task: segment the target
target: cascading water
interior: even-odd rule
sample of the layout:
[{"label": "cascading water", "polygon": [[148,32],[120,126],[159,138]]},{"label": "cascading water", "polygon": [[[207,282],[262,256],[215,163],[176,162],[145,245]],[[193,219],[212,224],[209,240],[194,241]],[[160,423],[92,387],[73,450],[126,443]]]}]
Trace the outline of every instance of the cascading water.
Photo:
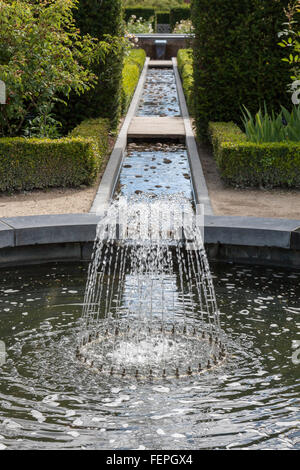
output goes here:
[{"label": "cascading water", "polygon": [[[170,196],[150,197],[145,195],[128,198],[121,197],[111,205],[107,215],[99,224],[85,297],[80,338],[77,353],[78,358],[89,367],[98,372],[108,375],[143,378],[178,377],[202,373],[223,363],[227,356],[219,324],[219,317],[213,284],[201,234],[201,228],[190,201],[182,196]],[[104,317],[99,313],[105,311]]]}]

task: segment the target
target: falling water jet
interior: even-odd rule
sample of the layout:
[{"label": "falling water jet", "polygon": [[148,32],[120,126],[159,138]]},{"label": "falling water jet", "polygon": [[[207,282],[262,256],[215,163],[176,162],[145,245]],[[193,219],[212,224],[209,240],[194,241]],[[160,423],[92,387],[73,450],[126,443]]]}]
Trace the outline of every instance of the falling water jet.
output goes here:
[{"label": "falling water jet", "polygon": [[[162,196],[158,198],[149,198],[145,196],[135,196],[129,199],[121,198],[112,204],[106,216],[97,227],[97,236],[86,290],[78,348],[76,356],[93,363],[93,370],[108,376],[158,379],[163,378],[176,378],[201,374],[224,363],[226,353],[219,322],[219,315],[211,276],[200,229],[195,222],[194,212],[191,203],[181,196]],[[201,368],[202,363],[207,365],[206,369]]]}]

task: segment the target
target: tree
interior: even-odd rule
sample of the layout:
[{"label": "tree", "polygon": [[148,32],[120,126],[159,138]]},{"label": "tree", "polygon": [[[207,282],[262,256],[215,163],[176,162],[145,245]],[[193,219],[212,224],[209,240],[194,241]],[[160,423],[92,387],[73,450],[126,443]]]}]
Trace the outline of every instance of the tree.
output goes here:
[{"label": "tree", "polygon": [[2,106],[0,117],[0,135],[12,136],[27,133],[28,135],[51,136],[55,133],[57,125],[51,114],[53,106],[57,100],[68,96],[73,89],[78,95],[92,88],[98,79],[90,69],[91,64],[95,61],[104,60],[112,46],[106,42],[93,38],[89,35],[80,35],[73,18],[73,12],[78,0],[62,0],[26,1],[22,0],[8,1],[0,0],[0,79],[6,83],[8,94],[8,103]]}]

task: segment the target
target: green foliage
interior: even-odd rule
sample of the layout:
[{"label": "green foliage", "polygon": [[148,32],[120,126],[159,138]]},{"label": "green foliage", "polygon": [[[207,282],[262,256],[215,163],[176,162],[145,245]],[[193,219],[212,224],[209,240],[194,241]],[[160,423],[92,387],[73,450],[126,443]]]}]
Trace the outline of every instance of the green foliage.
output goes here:
[{"label": "green foliage", "polygon": [[134,16],[138,19],[142,18],[143,20],[148,22],[150,21],[152,22],[152,26],[155,31],[156,27],[156,12],[154,8],[147,8],[142,6],[138,6],[134,8],[126,8],[125,11],[125,22],[128,23],[130,19]]},{"label": "green foliage", "polygon": [[87,139],[93,139],[97,148],[97,152],[100,160],[106,155],[109,149],[109,143],[108,139],[110,132],[110,124],[108,119],[100,118],[85,120],[74,129],[70,132],[69,137],[76,138],[74,137],[79,137]]},{"label": "green foliage", "polygon": [[263,142],[280,142],[290,140],[288,141],[300,142],[300,107],[294,107],[291,112],[282,106],[281,108],[281,112],[276,116],[274,112],[269,114],[265,105],[263,113],[261,109],[254,117],[246,107],[244,107],[243,118],[242,120],[244,125],[246,134],[249,141],[258,143]]},{"label": "green foliage", "polygon": [[104,41],[100,42],[88,35],[79,36],[79,31],[75,28],[72,11],[77,4],[76,0],[51,0],[46,3],[21,0],[10,2],[0,0],[0,15],[1,19],[0,38],[0,79],[6,83],[8,92],[8,104],[2,107],[0,115],[0,136],[12,136],[22,134],[25,128],[27,133],[33,133],[42,137],[47,137],[51,135],[52,127],[58,128],[54,118],[51,114],[54,103],[60,98],[65,99],[73,89],[75,93],[82,93],[90,88],[96,82],[96,77],[90,70],[91,63],[98,58],[104,59],[111,47]]},{"label": "green foliage", "polygon": [[74,11],[76,23],[82,34],[90,34],[102,41],[109,41],[114,46],[104,60],[100,60],[94,63],[92,69],[97,78],[97,82],[94,88],[78,98],[74,93],[71,95],[67,106],[60,106],[56,108],[56,112],[65,129],[69,131],[85,119],[101,117],[110,119],[112,127],[116,127],[119,121],[121,110],[121,101],[122,73],[124,53],[124,41],[123,18],[122,0],[83,0],[79,0],[79,4],[78,9]]},{"label": "green foliage", "polygon": [[178,34],[183,34],[190,35],[192,41],[194,30],[193,25],[191,19],[187,19],[189,20],[182,20],[179,22],[177,22],[173,30],[173,33]]},{"label": "green foliage", "polygon": [[300,188],[300,144],[294,142],[264,143],[259,144],[247,141],[247,137],[236,124],[232,122],[226,123],[219,122],[209,123],[208,133],[213,146],[214,156],[222,177],[228,184],[237,187],[256,187],[254,186]]},{"label": "green foliage", "polygon": [[287,20],[283,25],[285,30],[279,32],[278,36],[282,39],[278,45],[286,49],[287,54],[282,60],[286,62],[290,65],[290,69],[292,74],[291,77],[292,80],[296,80],[300,78],[300,31],[299,24],[300,4],[300,0],[295,1],[289,4],[285,11]]},{"label": "green foliage", "polygon": [[281,104],[288,108],[291,99],[285,89],[289,79],[289,65],[281,61],[285,53],[282,48],[278,47],[278,33],[284,20],[284,9],[290,0],[222,0],[192,0],[192,14],[196,37],[194,43],[195,114],[198,135],[202,140],[207,137],[208,121],[232,121],[240,123],[240,109],[243,104],[252,112],[256,112],[265,101],[269,109],[279,110]]},{"label": "green foliage", "polygon": [[135,7],[143,5],[141,6],[148,8],[154,8],[157,12],[158,10],[163,11],[168,11],[171,9],[169,8],[178,7],[184,5],[184,0],[124,0],[124,4],[126,8],[129,7]]},{"label": "green foliage", "polygon": [[126,33],[127,35],[134,34],[150,34],[154,32],[153,27],[154,17],[152,17],[148,19],[144,19],[141,17],[137,17],[134,15],[132,16],[131,16],[126,24]]},{"label": "green foliage", "polygon": [[170,13],[170,20],[171,30],[175,29],[176,24],[183,20],[189,20],[191,17],[191,11],[190,6],[186,6],[171,8]]},{"label": "green foliage", "polygon": [[125,114],[129,106],[136,88],[142,70],[145,62],[146,56],[146,52],[142,49],[133,49],[125,60],[123,71],[122,101],[122,114]]},{"label": "green foliage", "polygon": [[170,24],[170,15],[169,11],[157,11],[156,15],[157,17],[157,23],[160,24]]},{"label": "green foliage", "polygon": [[4,138],[0,138],[0,191],[29,190],[56,187],[75,187],[83,184],[88,185],[94,182],[100,168],[102,156],[107,152],[108,146],[109,122],[105,120],[97,120],[83,123],[68,137],[62,139],[52,140],[48,139]]},{"label": "green foliage", "polygon": [[179,49],[177,56],[178,68],[181,76],[183,87],[184,92],[188,106],[190,114],[193,115],[194,113],[193,102],[194,104],[193,93],[194,89],[193,68],[193,54],[192,49]]}]

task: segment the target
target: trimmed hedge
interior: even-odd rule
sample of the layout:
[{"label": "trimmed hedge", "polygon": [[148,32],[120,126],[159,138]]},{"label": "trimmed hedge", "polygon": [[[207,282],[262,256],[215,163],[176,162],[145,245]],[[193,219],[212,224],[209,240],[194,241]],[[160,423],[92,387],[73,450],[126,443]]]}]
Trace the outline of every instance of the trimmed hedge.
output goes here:
[{"label": "trimmed hedge", "polygon": [[150,20],[153,16],[154,20],[152,24],[155,32],[156,28],[156,10],[153,8],[148,8],[140,6],[141,7],[137,6],[138,7],[129,7],[125,8],[124,12],[125,14],[125,22],[127,23],[130,18],[134,15],[138,18],[142,18],[145,20]]},{"label": "trimmed hedge", "polygon": [[219,122],[211,123],[209,125],[208,131],[213,147],[214,156],[222,177],[228,184],[238,187],[252,187],[263,186],[271,188],[274,187],[281,187],[300,188],[300,144],[295,142],[269,143],[256,144],[248,141],[246,136],[237,125],[232,122],[226,123]]},{"label": "trimmed hedge", "polygon": [[69,137],[55,140],[47,139],[5,138],[0,138],[0,191],[7,191],[41,189],[53,187],[73,187],[92,184],[95,180],[101,165],[101,161],[108,149],[109,121],[100,119],[87,121],[83,123],[71,133]]},{"label": "trimmed hedge", "polygon": [[168,11],[158,11],[156,14],[157,20],[157,24],[170,24],[170,12]]},{"label": "trimmed hedge", "polygon": [[[124,54],[120,47],[120,51],[113,52],[105,58],[105,62],[94,63],[90,68],[99,79],[93,89],[79,96],[75,92],[71,92],[66,106],[59,104],[55,108],[54,113],[59,121],[63,124],[63,128],[68,132],[85,119],[102,117],[109,119],[113,128],[117,128],[121,113],[121,103],[122,73]],[[88,34],[101,40],[105,40],[106,35],[122,37],[124,33],[123,28],[123,15],[122,0],[83,0],[79,0],[78,7],[74,11],[74,17],[76,21],[76,25],[80,30],[82,34]]]},{"label": "trimmed hedge", "polygon": [[125,58],[123,70],[122,100],[122,114],[125,114],[129,106],[136,88],[142,70],[145,62],[146,56],[146,52],[142,49],[134,49],[130,51],[129,56]]},{"label": "trimmed hedge", "polygon": [[193,53],[192,49],[180,49],[177,55],[177,59],[179,72],[181,76],[183,88],[189,110],[190,114],[193,115],[194,113],[194,102],[193,93],[194,89],[193,66]]},{"label": "trimmed hedge", "polygon": [[284,10],[290,0],[222,0],[192,0],[192,17],[195,29],[194,53],[195,105],[196,122],[198,135],[204,141],[207,137],[208,121],[233,121],[240,124],[241,106],[245,105],[251,112],[255,112],[266,102],[268,109],[279,110],[281,104],[288,108],[291,104],[290,96],[287,92],[287,85],[290,81],[290,74],[289,65],[281,60],[287,52],[278,45],[278,32],[282,30],[282,24],[286,21]]},{"label": "trimmed hedge", "polygon": [[176,23],[181,21],[182,20],[189,20],[191,17],[191,10],[190,6],[183,6],[181,7],[171,8],[170,13],[170,20],[171,30],[173,30],[176,25]]}]

